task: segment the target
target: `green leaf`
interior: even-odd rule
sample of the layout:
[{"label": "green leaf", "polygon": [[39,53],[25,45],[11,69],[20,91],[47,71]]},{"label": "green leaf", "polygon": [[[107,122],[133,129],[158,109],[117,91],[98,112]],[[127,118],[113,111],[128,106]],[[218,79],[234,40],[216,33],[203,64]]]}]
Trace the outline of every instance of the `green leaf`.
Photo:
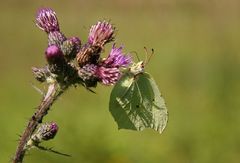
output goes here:
[{"label": "green leaf", "polygon": [[111,113],[118,125],[118,129],[129,129],[136,130],[140,131],[146,128],[151,128],[161,133],[166,126],[168,117],[167,109],[164,100],[161,95],[155,82],[148,73],[141,73],[134,75],[129,72],[122,76],[122,77],[112,90],[110,98],[109,109]]}]

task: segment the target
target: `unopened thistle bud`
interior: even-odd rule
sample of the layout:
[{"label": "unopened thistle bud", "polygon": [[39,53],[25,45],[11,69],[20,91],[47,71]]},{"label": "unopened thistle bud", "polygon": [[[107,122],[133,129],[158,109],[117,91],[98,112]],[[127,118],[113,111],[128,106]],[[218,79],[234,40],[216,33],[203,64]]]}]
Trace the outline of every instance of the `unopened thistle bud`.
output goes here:
[{"label": "unopened thistle bud", "polygon": [[59,25],[56,14],[52,9],[48,8],[41,8],[43,9],[39,9],[36,16],[36,24],[39,28],[47,33],[49,33],[55,31],[59,31],[60,29],[59,30]]},{"label": "unopened thistle bud", "polygon": [[75,58],[77,53],[78,53],[80,49],[81,43],[80,39],[76,37],[72,37],[68,39],[62,43],[61,48],[62,51],[65,57],[68,61],[71,60]]},{"label": "unopened thistle bud", "polygon": [[115,29],[109,22],[105,21],[100,22],[99,20],[99,22],[91,27],[90,30],[88,38],[88,43],[95,46],[100,46],[101,48],[105,44],[113,40],[114,38],[114,33]]},{"label": "unopened thistle bud", "polygon": [[61,63],[64,59],[64,58],[63,54],[61,50],[58,46],[54,45],[49,46],[46,50],[45,53],[45,55],[47,60],[49,64],[56,64]]},{"label": "unopened thistle bud", "polygon": [[41,141],[46,141],[54,138],[58,131],[58,127],[56,123],[55,122],[51,122],[49,123],[45,123],[40,125],[37,131],[32,135],[31,140],[36,144],[43,142]]},{"label": "unopened thistle bud", "polygon": [[32,67],[32,71],[36,79],[40,82],[42,82],[46,81],[46,80],[49,75],[49,73],[46,68],[42,68]]},{"label": "unopened thistle bud", "polygon": [[48,43],[49,47],[51,45],[56,45],[60,47],[62,44],[66,39],[66,37],[61,32],[57,31],[52,31],[54,32],[50,32],[48,35]]}]

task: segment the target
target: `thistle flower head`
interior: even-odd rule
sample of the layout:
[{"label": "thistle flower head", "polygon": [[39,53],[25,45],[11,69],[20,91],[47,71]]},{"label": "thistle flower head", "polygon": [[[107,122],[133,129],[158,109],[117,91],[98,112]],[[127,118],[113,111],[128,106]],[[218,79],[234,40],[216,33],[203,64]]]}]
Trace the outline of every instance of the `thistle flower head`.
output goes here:
[{"label": "thistle flower head", "polygon": [[131,57],[128,55],[124,55],[122,51],[123,47],[122,46],[118,48],[114,44],[111,50],[111,51],[108,56],[103,62],[103,64],[109,67],[125,67],[129,66],[129,65],[132,61],[131,62]]},{"label": "thistle flower head", "polygon": [[106,43],[112,41],[114,38],[113,33],[114,35],[115,28],[108,22],[104,21],[100,22],[99,20],[99,22],[91,27],[90,30],[88,38],[88,43],[92,45],[98,46],[102,46]]},{"label": "thistle flower head", "polygon": [[47,33],[55,31],[59,31],[60,29],[59,30],[59,25],[56,14],[52,9],[48,8],[41,8],[43,9],[39,9],[36,16],[36,24],[39,28]]},{"label": "thistle flower head", "polygon": [[108,68],[103,66],[99,66],[101,67],[98,67],[96,74],[98,77],[101,83],[105,85],[112,85],[116,83],[120,78],[121,74],[119,69],[117,68]]},{"label": "thistle flower head", "polygon": [[54,45],[49,46],[46,50],[45,53],[45,55],[46,57],[48,62],[50,63],[54,63],[62,59],[63,59],[63,54],[61,50],[58,46]]}]

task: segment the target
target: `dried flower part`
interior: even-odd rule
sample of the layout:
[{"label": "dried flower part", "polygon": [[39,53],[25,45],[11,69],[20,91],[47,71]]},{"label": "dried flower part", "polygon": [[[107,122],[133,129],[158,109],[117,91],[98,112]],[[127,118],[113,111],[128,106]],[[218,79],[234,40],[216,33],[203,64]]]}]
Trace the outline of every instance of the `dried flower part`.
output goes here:
[{"label": "dried flower part", "polygon": [[47,77],[50,76],[48,70],[46,68],[42,68],[32,67],[32,71],[35,77],[39,82],[43,82],[46,81]]},{"label": "dried flower part", "polygon": [[81,68],[83,65],[90,64],[96,64],[98,62],[100,55],[101,50],[102,50],[101,48],[97,46],[94,46],[87,44],[85,46],[81,48],[81,49],[78,53],[76,57],[78,63]]},{"label": "dried flower part", "polygon": [[129,66],[129,65],[132,61],[131,62],[131,57],[128,55],[124,55],[122,51],[123,47],[116,48],[115,44],[114,44],[109,55],[108,56],[103,62],[103,64],[107,66],[108,67],[125,67]]},{"label": "dried flower part", "polygon": [[66,59],[69,61],[75,58],[77,53],[78,53],[80,49],[81,43],[80,39],[76,37],[72,37],[68,39],[62,43],[61,48],[62,51]]},{"label": "dried flower part", "polygon": [[105,85],[112,85],[116,83],[120,78],[121,74],[119,69],[117,68],[109,68],[101,66],[99,67],[98,68],[96,74],[98,77],[101,83]]},{"label": "dried flower part", "polygon": [[55,64],[62,63],[62,61],[64,58],[63,54],[61,50],[58,46],[54,45],[49,46],[46,50],[45,53],[46,58],[50,65],[51,64]]},{"label": "dried flower part", "polygon": [[56,14],[52,9],[48,8],[43,8],[39,10],[38,11],[36,17],[36,24],[39,28],[47,33],[55,31],[59,31],[60,30],[59,28],[59,24],[57,19]]},{"label": "dried flower part", "polygon": [[43,141],[43,140],[46,141],[54,138],[58,131],[58,127],[56,123],[54,122],[49,122],[51,123],[47,123],[41,124],[37,131],[33,135],[31,138],[35,143],[39,143]]},{"label": "dried flower part", "polygon": [[62,33],[58,31],[53,31],[55,32],[50,32],[48,35],[48,43],[49,47],[51,45],[56,45],[60,47],[62,44],[66,39],[66,37]]},{"label": "dried flower part", "polygon": [[101,48],[105,44],[113,40],[114,38],[114,34],[115,28],[108,22],[104,21],[100,22],[99,20],[99,22],[91,27],[90,30],[88,38],[88,43],[95,46],[100,46]]}]

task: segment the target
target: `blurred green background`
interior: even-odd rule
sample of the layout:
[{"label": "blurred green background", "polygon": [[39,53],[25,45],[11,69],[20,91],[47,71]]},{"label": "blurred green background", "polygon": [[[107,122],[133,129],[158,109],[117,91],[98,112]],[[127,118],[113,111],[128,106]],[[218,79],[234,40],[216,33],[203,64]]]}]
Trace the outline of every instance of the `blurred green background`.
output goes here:
[{"label": "blurred green background", "polygon": [[111,87],[98,86],[96,90],[97,95],[90,93],[83,88],[71,89],[67,92],[55,103],[45,121],[55,121],[61,126],[55,139],[43,144],[54,149],[73,155],[69,158],[33,149],[25,159],[25,163],[94,163],[98,162],[111,163],[210,163],[214,162],[221,163],[240,163],[240,102],[239,98],[240,94],[240,1],[236,0],[131,0],[72,1],[54,0],[50,1],[42,0],[35,1],[27,0],[0,1],[0,34],[1,38],[0,45],[0,131],[0,163],[9,162],[16,149],[18,134],[21,134],[29,118],[33,113],[42,96],[32,88],[31,83],[41,88],[45,87],[35,82],[31,72],[31,66],[41,66],[45,64],[44,51],[47,44],[47,38],[45,33],[36,28],[34,22],[36,10],[40,7],[52,7],[57,13],[62,31],[68,36],[80,36],[82,41],[86,41],[89,27],[97,21],[105,19],[110,20],[118,29],[116,43],[125,45],[125,52],[137,51],[141,58],[145,58],[143,47],[154,48],[156,53],[146,69],[153,75],[165,98],[169,111],[169,123],[162,136],[151,130],[139,132],[118,129],[108,110],[108,103]]}]

